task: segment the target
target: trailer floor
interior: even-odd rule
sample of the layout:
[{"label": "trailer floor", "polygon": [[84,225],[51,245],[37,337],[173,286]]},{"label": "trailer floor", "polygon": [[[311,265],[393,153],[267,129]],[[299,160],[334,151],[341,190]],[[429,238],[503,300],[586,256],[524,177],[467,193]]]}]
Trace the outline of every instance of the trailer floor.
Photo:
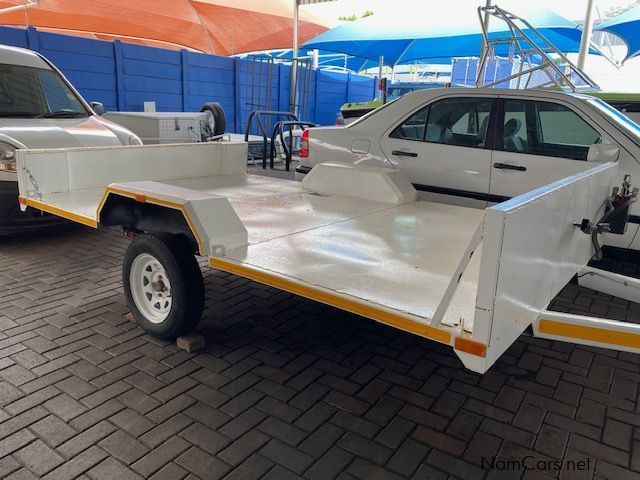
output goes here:
[{"label": "trailer floor", "polygon": [[[204,352],[190,354],[149,337],[127,319],[120,279],[121,258],[128,241],[116,229],[101,231],[75,227],[3,239],[0,245],[0,478],[214,478],[361,478],[516,478],[524,472],[505,472],[487,466],[495,455],[499,460],[588,461],[581,478],[634,479],[640,475],[640,433],[639,410],[640,356],[522,336],[484,377],[465,371],[451,349],[391,328],[224,273],[212,271],[202,259],[207,295],[205,318],[199,325],[208,342]],[[554,302],[555,308],[632,320],[640,318],[640,306],[568,285]],[[564,478],[570,471],[545,470],[528,473],[527,478]]]},{"label": "trailer floor", "polygon": [[[450,344],[451,333],[460,330],[473,333],[481,255],[474,255],[461,278],[451,304],[435,317],[469,244],[483,219],[484,210],[429,202],[413,202],[397,205],[360,198],[335,195],[323,195],[301,190],[299,183],[261,175],[241,175],[201,176],[161,181],[165,189],[174,187],[223,196],[229,201],[248,232],[248,245],[226,250],[222,259],[227,267],[211,264],[221,269],[240,274],[238,268],[268,276],[288,279],[313,292],[321,290],[359,308],[374,309],[394,318],[410,329],[430,329],[431,321],[435,319],[437,327],[424,335]],[[105,199],[103,187],[45,194],[37,201],[68,218],[82,219],[96,226],[98,205]],[[125,184],[115,183],[114,189],[125,189]]]}]

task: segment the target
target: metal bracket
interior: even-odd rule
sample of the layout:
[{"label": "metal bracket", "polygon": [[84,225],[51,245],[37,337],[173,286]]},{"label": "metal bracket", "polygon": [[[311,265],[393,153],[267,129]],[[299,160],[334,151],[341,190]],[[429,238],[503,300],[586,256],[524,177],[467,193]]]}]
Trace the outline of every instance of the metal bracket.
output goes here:
[{"label": "metal bracket", "polygon": [[29,169],[23,166],[23,170],[27,173],[29,180],[34,188],[34,195],[36,195],[41,201],[43,196],[41,192],[39,191],[39,187],[37,181]]}]

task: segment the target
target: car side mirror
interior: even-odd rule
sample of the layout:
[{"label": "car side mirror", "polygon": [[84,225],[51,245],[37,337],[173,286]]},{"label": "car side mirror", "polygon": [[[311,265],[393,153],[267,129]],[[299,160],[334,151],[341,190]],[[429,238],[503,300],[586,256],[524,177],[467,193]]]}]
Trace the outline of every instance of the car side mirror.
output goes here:
[{"label": "car side mirror", "polygon": [[103,115],[105,110],[104,107],[103,103],[99,102],[91,102],[90,105],[95,114],[101,116]]},{"label": "car side mirror", "polygon": [[589,147],[587,158],[587,161],[600,163],[613,162],[617,161],[620,153],[620,149],[617,145],[609,144],[597,143],[599,144],[594,144]]}]

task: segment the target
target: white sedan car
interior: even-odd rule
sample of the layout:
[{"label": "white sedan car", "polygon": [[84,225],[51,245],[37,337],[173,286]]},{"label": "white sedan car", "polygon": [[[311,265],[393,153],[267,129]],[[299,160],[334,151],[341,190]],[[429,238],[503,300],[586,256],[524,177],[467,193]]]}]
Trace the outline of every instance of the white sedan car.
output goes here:
[{"label": "white sedan car", "polygon": [[[296,169],[296,177],[300,179],[316,164],[331,161],[392,167],[403,171],[426,200],[483,208],[589,168],[593,162],[619,161],[624,173],[630,173],[635,181],[640,181],[640,126],[601,100],[588,95],[539,90],[455,89],[430,89],[410,93],[373,111],[347,127],[325,127],[308,129],[302,136],[300,165]],[[625,235],[607,235],[605,245],[640,250],[640,206],[635,204],[632,211],[631,223]]]}]

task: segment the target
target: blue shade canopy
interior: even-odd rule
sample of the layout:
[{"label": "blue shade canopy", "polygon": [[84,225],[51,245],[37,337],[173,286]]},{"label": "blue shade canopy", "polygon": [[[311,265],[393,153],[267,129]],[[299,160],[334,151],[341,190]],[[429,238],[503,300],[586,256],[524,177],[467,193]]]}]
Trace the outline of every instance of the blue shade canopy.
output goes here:
[{"label": "blue shade canopy", "polygon": [[[465,7],[461,9],[430,9],[426,1],[423,12],[412,9],[399,9],[398,15],[373,15],[354,22],[348,22],[326,32],[305,43],[303,47],[349,54],[358,57],[377,61],[383,55],[385,64],[391,65],[411,63],[422,60],[457,57],[476,56],[480,55],[482,38],[480,23],[476,8],[472,7]],[[573,22],[552,12],[536,7],[527,7],[520,6],[512,12],[528,21],[562,52],[571,53],[579,51],[581,29]],[[490,37],[499,37],[508,31],[506,24],[492,17],[490,25]],[[498,45],[495,51],[497,55],[509,55],[509,45]],[[524,27],[517,21],[519,27]]]},{"label": "blue shade canopy", "polygon": [[601,31],[606,31],[614,34],[622,39],[626,43],[628,48],[625,61],[640,54],[640,7],[636,7],[597,26],[594,30]]}]

